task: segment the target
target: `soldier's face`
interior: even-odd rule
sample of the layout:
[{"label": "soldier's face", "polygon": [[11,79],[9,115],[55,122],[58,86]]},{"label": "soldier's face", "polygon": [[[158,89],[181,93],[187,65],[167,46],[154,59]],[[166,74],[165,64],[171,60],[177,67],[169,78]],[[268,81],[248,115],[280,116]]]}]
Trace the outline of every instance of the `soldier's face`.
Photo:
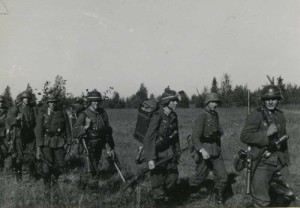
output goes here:
[{"label": "soldier's face", "polygon": [[57,107],[57,102],[49,102],[48,105],[51,110],[55,110]]},{"label": "soldier's face", "polygon": [[91,106],[96,110],[99,108],[100,104],[100,102],[96,101],[91,101]]},{"label": "soldier's face", "polygon": [[176,110],[178,102],[176,101],[178,100],[172,100],[174,101],[170,101],[168,105],[169,108],[174,111],[175,110]]},{"label": "soldier's face", "polygon": [[274,99],[268,99],[264,100],[264,103],[267,109],[271,111],[276,109],[279,103],[279,100],[277,99],[272,98]]},{"label": "soldier's face", "polygon": [[23,103],[26,105],[30,104],[29,103],[29,98],[23,98]]},{"label": "soldier's face", "polygon": [[209,109],[214,111],[214,109],[215,111],[218,105],[218,103],[216,102],[210,102],[209,101],[208,106]]}]

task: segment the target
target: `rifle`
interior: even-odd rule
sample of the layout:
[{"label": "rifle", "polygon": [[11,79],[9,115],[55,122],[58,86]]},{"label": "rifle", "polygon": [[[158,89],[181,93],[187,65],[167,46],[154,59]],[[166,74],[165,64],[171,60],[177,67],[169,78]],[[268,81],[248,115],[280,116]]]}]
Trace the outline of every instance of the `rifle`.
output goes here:
[{"label": "rifle", "polygon": [[[247,162],[246,169],[246,194],[251,194],[251,173],[252,165],[252,161],[251,157],[247,154],[246,161]],[[248,90],[248,107],[247,105],[248,115],[249,115],[251,111],[250,100],[250,90]],[[247,149],[246,152],[250,152],[251,150],[251,146],[249,145],[247,145]]]},{"label": "rifle", "polygon": [[91,157],[93,156],[91,156],[86,144],[85,138],[82,138],[82,142],[84,149],[86,155],[85,158],[87,165],[87,171],[90,172],[91,172],[91,164],[89,163],[92,163],[93,168],[98,176],[99,174],[98,169],[94,159]]},{"label": "rifle", "polygon": [[[138,175],[135,176],[134,179],[129,182],[126,186],[122,188],[122,191],[124,191],[128,189],[131,186],[139,182],[138,181],[138,180],[147,173],[151,171],[148,167],[147,168],[143,168]],[[171,155],[163,159],[158,161],[155,165],[155,169],[156,168],[169,161],[179,156],[188,149],[189,149],[189,146],[188,146],[184,148],[180,150],[180,151],[173,155]],[[189,134],[187,138],[189,141],[190,136]]]},{"label": "rifle", "polygon": [[113,163],[115,167],[123,182],[124,182],[126,181],[119,167],[118,166],[116,161],[119,161],[115,159],[117,158],[115,158],[116,156],[113,158],[110,152],[108,150],[107,153],[108,157],[105,159],[107,159],[109,163]]}]

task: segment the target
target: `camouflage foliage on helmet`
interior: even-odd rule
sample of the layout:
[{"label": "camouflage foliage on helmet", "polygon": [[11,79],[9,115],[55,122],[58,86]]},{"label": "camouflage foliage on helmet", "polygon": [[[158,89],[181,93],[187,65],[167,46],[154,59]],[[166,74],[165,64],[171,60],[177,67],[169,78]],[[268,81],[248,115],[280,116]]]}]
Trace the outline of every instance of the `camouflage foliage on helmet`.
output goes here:
[{"label": "camouflage foliage on helmet", "polygon": [[176,91],[172,90],[171,90],[167,92],[165,92],[162,94],[160,103],[162,106],[166,106],[170,101],[175,100],[179,101],[180,100],[180,96]]}]

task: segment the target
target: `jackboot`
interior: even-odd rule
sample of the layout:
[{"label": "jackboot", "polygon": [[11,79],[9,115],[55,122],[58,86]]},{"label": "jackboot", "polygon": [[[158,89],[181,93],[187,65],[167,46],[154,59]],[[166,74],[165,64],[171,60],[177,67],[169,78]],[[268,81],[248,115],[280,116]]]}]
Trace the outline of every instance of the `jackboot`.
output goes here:
[{"label": "jackboot", "polygon": [[224,204],[223,191],[222,189],[216,189],[215,194],[215,204],[220,205]]}]

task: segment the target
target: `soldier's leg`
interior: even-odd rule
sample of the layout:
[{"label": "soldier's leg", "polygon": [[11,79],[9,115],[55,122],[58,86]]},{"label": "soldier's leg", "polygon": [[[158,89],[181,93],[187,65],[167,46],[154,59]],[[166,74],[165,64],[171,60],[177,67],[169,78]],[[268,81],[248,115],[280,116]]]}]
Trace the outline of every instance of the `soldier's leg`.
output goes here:
[{"label": "soldier's leg", "polygon": [[201,156],[200,160],[196,163],[196,171],[195,175],[191,177],[189,181],[189,185],[192,187],[199,187],[204,181],[206,179],[209,172],[209,170],[205,161]]},{"label": "soldier's leg", "polygon": [[64,167],[65,169],[65,165],[64,158],[65,152],[64,148],[57,148],[53,149],[54,166],[56,167],[54,171],[53,169],[53,175],[54,175],[57,180],[59,176],[59,175],[65,172]]},{"label": "soldier's leg", "polygon": [[164,182],[164,177],[165,171],[166,171],[164,167],[156,167],[154,170],[150,171],[150,176],[152,191],[152,196],[155,201],[156,205],[158,206],[162,205],[165,201],[164,202],[165,198]]},{"label": "soldier's leg", "polygon": [[[51,169],[49,165],[44,162],[43,163],[43,180],[45,187],[46,188],[51,186]],[[53,164],[53,153],[51,148],[47,147],[43,147],[41,150],[45,160],[46,160],[50,163]]]},{"label": "soldier's leg", "polygon": [[167,175],[166,173],[165,178],[165,185],[168,193],[172,193],[176,188],[176,186],[179,174],[177,167],[178,166],[174,163],[172,163],[168,165]]},{"label": "soldier's leg", "polygon": [[216,197],[215,201],[217,204],[221,204],[224,203],[224,197],[223,199],[224,190],[226,186],[228,177],[228,174],[223,160],[222,155],[221,155],[216,158],[212,159],[211,158],[212,164],[212,172],[214,173],[215,177],[215,185]]},{"label": "soldier's leg", "polygon": [[31,142],[31,143],[26,144],[24,148],[24,152],[26,152],[26,155],[25,153],[24,158],[26,158],[26,162],[28,166],[29,171],[29,175],[30,179],[36,180],[37,179],[37,175],[36,162],[35,157],[36,151],[35,146],[35,142]]},{"label": "soldier's leg", "polygon": [[273,201],[272,199],[271,206],[277,207],[276,206],[282,207],[286,207],[289,206],[291,202],[295,200],[295,195],[292,188],[291,177],[289,173],[288,166],[286,165],[281,167],[280,167],[278,171],[273,174],[272,180],[270,184],[271,188],[271,191],[275,193],[275,197]]},{"label": "soldier's leg", "polygon": [[252,178],[251,185],[251,193],[253,201],[253,205],[256,206],[261,207],[265,207],[269,205],[270,204],[270,200],[269,191],[270,186],[269,184],[271,179],[274,172],[276,172],[276,167],[271,165],[265,164],[261,162],[260,163],[257,167]]}]

